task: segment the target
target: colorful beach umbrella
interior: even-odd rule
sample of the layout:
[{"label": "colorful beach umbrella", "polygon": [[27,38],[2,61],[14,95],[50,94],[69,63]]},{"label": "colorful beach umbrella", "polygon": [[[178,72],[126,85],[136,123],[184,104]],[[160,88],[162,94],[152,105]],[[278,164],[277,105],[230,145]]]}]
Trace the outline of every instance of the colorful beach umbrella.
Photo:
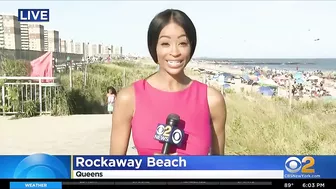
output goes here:
[{"label": "colorful beach umbrella", "polygon": [[273,96],[275,94],[275,90],[270,87],[261,86],[258,91],[260,94],[267,96]]},{"label": "colorful beach umbrella", "polygon": [[301,72],[296,72],[293,77],[296,79],[304,78],[303,77],[303,73]]},{"label": "colorful beach umbrella", "polygon": [[262,74],[260,72],[254,72],[254,74],[252,75],[259,76]]},{"label": "colorful beach umbrella", "polygon": [[306,81],[301,78],[297,78],[296,80],[295,78],[295,82],[298,84],[302,83],[302,84]]}]

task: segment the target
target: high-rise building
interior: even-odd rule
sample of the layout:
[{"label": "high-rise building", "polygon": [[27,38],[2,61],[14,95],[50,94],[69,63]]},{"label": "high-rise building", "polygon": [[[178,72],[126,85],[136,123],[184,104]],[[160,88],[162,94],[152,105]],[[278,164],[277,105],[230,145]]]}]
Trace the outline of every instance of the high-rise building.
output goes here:
[{"label": "high-rise building", "polygon": [[75,44],[75,52],[73,53],[78,54],[83,54],[84,56],[85,46],[84,48],[84,43],[78,42],[76,43]]},{"label": "high-rise building", "polygon": [[90,46],[89,43],[84,43],[84,56],[86,60],[90,55],[90,51],[89,46]]},{"label": "high-rise building", "polygon": [[29,50],[40,51],[44,51],[44,26],[39,24],[30,24],[28,25],[29,31]]},{"label": "high-rise building", "polygon": [[65,53],[67,52],[67,47],[66,40],[59,40],[61,41],[60,50],[61,48],[60,52]]},{"label": "high-rise building", "polygon": [[92,48],[91,53],[92,51],[92,56],[96,56],[98,53],[98,45],[94,44],[91,45]]},{"label": "high-rise building", "polygon": [[102,53],[103,55],[103,48],[102,50],[103,46],[102,44],[98,44],[97,47],[97,54],[101,55]]},{"label": "high-rise building", "polygon": [[103,56],[101,57],[107,57],[112,54],[111,52],[112,48],[111,50],[112,46],[110,45],[102,45],[101,49],[101,53],[99,53]]},{"label": "high-rise building", "polygon": [[63,52],[61,51],[62,45],[61,41],[62,41],[60,37],[59,39],[59,52]]},{"label": "high-rise building", "polygon": [[45,51],[58,52],[60,51],[60,46],[59,31],[53,30],[44,30],[44,49]]},{"label": "high-rise building", "polygon": [[113,55],[114,51],[114,46],[112,45],[111,44],[109,54],[112,55]]},{"label": "high-rise building", "polygon": [[0,48],[11,49],[21,49],[21,45],[20,28],[20,24],[17,17],[13,15],[0,15]]},{"label": "high-rise building", "polygon": [[21,40],[21,49],[24,50],[29,50],[29,29],[28,24],[26,24],[20,23]]},{"label": "high-rise building", "polygon": [[67,45],[66,52],[69,53],[74,53],[74,44],[73,40],[66,40],[66,47]]},{"label": "high-rise building", "polygon": [[113,50],[113,55],[118,56],[122,56],[123,51],[122,53],[122,47],[119,47],[115,46]]}]

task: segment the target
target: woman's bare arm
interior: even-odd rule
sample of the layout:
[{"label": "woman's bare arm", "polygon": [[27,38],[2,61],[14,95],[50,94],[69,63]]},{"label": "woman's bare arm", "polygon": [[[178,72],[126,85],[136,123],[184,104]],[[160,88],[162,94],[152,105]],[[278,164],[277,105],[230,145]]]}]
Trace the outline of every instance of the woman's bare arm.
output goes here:
[{"label": "woman's bare arm", "polygon": [[117,97],[114,105],[114,109],[112,117],[112,126],[110,144],[110,155],[126,155],[130,137],[131,129],[131,123],[134,111],[135,103],[135,97],[134,90],[133,86],[130,86],[121,90],[118,94],[118,99]]},{"label": "woman's bare arm", "polygon": [[224,155],[225,141],[225,128],[227,113],[226,108],[226,104],[223,95],[217,90],[213,88],[209,87],[208,90],[208,102],[210,110],[212,125],[212,150],[211,154],[214,155]]}]

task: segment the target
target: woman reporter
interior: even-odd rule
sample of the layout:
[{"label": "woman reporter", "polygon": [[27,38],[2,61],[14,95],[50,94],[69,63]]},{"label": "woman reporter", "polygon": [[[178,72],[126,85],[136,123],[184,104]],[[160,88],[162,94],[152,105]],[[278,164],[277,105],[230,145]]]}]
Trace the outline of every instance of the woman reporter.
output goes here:
[{"label": "woman reporter", "polygon": [[171,154],[184,155],[208,155],[209,153],[213,155],[224,155],[225,137],[226,107],[224,98],[220,92],[204,84],[194,80],[185,75],[184,70],[191,59],[195,51],[197,40],[196,30],[194,24],[186,14],[179,10],[169,9],[160,13],[154,17],[149,26],[147,39],[149,51],[154,62],[159,65],[159,71],[145,79],[137,81],[132,85],[121,90],[115,103],[112,124],[110,152],[111,155],[126,155],[131,131],[133,136],[134,143],[139,155],[154,155],[160,152],[163,144],[153,138],[159,123],[165,123],[166,117],[172,113],[178,114],[182,120],[180,125],[186,134],[184,144],[180,147],[171,147]]}]

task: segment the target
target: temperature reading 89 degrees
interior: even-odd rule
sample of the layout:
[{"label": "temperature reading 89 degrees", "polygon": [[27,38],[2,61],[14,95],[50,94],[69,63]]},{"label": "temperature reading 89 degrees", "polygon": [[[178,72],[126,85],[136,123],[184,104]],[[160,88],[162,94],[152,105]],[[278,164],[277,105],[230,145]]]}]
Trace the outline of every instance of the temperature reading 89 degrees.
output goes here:
[{"label": "temperature reading 89 degrees", "polygon": [[290,188],[294,186],[294,183],[284,183],[284,188]]}]

